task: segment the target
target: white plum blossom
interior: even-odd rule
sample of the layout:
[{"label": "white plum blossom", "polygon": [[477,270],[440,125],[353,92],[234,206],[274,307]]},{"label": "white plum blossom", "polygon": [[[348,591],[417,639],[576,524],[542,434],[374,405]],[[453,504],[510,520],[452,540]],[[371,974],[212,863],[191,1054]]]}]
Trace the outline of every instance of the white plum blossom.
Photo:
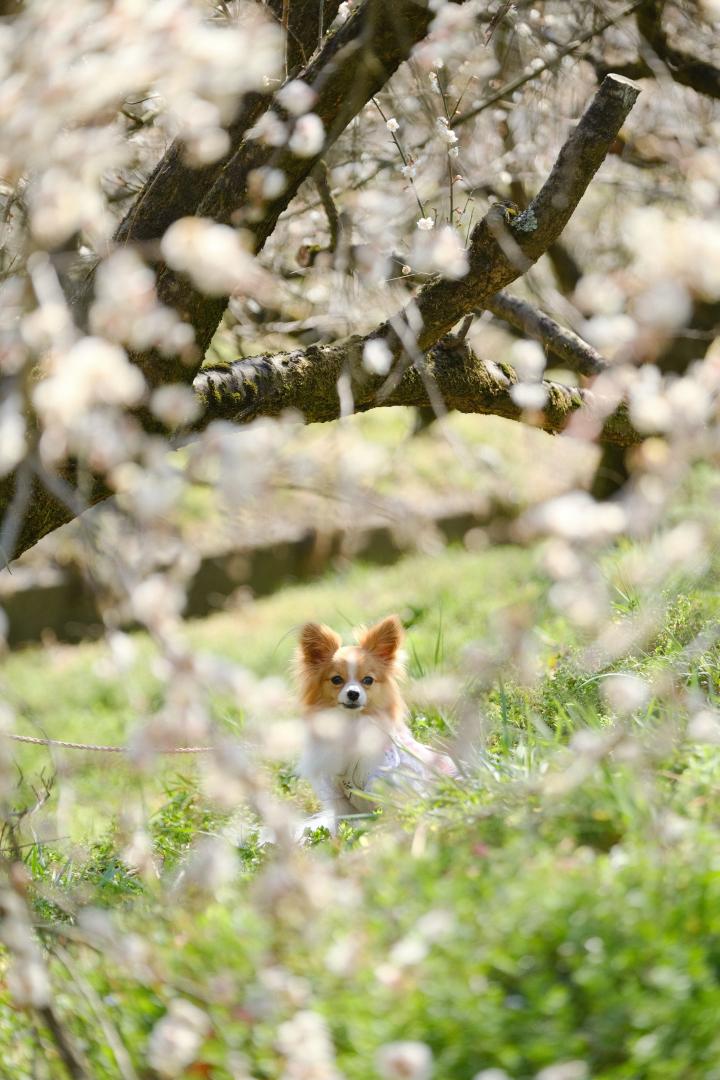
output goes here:
[{"label": "white plum blossom", "polygon": [[256,294],[264,275],[254,257],[247,251],[240,233],[228,226],[219,224],[204,218],[187,217],[174,222],[168,229],[161,240],[161,252],[168,266],[175,270],[188,274],[199,289],[210,295],[226,295],[235,292]]},{"label": "white plum blossom", "polygon": [[383,1080],[430,1080],[433,1070],[433,1060],[432,1053],[428,1045],[422,1042],[408,1040],[394,1042],[386,1044],[379,1049],[376,1056],[376,1066],[379,1074]]},{"label": "white plum blossom", "polygon": [[316,113],[308,113],[297,120],[289,140],[289,149],[298,157],[304,158],[316,156],[322,150],[325,139],[325,129],[321,119]]},{"label": "white plum blossom", "polygon": [[199,415],[201,408],[199,400],[191,388],[182,384],[167,384],[156,389],[151,396],[150,405],[153,414],[170,428],[174,428],[191,423]]},{"label": "white plum blossom", "polygon": [[457,135],[449,125],[447,118],[443,116],[439,116],[436,120],[436,128],[441,138],[450,146],[454,146],[458,141]]},{"label": "white plum blossom", "polygon": [[63,354],[55,354],[49,361],[50,372],[35,388],[33,396],[35,406],[47,424],[55,421],[69,426],[87,410],[94,406],[133,406],[139,403],[146,388],[140,369],[130,363],[123,349],[99,338],[84,337]]},{"label": "white plum blossom", "polygon": [[433,229],[435,223],[433,217],[422,217],[416,221],[417,229],[421,231],[429,231]]},{"label": "white plum blossom", "polygon": [[546,365],[546,356],[543,348],[538,342],[528,339],[522,339],[513,343],[510,350],[510,362],[520,379],[526,381],[534,381],[542,378]]},{"label": "white plum blossom", "polygon": [[317,92],[301,79],[293,79],[282,87],[277,95],[278,102],[291,116],[300,116],[309,112],[317,99]]},{"label": "white plum blossom", "polygon": [[389,118],[386,122],[387,129],[390,133],[394,133],[398,131],[400,126],[398,121],[394,118]]},{"label": "white plum blossom", "polygon": [[26,450],[26,426],[23,414],[21,396],[17,393],[9,393],[5,399],[0,405],[0,476],[6,476],[22,459]]},{"label": "white plum blossom", "polygon": [[445,225],[436,230],[431,226],[426,230],[418,221],[418,230],[413,239],[411,257],[412,264],[416,271],[423,273],[439,273],[448,278],[455,280],[465,277],[469,268],[467,251],[458,231],[449,225]]},{"label": "white plum blossom", "polygon": [[649,684],[643,679],[636,675],[628,673],[614,673],[601,682],[601,693],[610,707],[619,714],[628,714],[644,707],[650,699],[651,691]]},{"label": "white plum blossom", "polygon": [[210,1020],[206,1013],[190,1002],[183,999],[174,999],[170,1004],[166,1013],[155,1025],[150,1035],[147,1050],[148,1063],[160,1077],[169,1079],[179,1076],[194,1060],[210,1027]]},{"label": "white plum blossom", "polygon": [[374,338],[365,342],[363,349],[363,365],[370,373],[378,375],[385,375],[389,372],[392,362],[392,353],[385,341],[379,338]]},{"label": "white plum blossom", "polygon": [[519,382],[510,387],[510,395],[515,403],[522,409],[529,410],[541,410],[545,405],[547,401],[548,393],[546,386],[541,382]]}]

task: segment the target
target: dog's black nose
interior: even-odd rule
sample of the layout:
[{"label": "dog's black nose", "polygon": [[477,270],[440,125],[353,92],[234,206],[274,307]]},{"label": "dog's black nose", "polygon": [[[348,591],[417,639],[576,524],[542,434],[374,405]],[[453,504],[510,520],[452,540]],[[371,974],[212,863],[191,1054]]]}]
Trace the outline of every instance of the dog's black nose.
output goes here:
[{"label": "dog's black nose", "polygon": [[359,699],[360,695],[358,690],[348,690],[346,695],[349,701],[355,702]]}]

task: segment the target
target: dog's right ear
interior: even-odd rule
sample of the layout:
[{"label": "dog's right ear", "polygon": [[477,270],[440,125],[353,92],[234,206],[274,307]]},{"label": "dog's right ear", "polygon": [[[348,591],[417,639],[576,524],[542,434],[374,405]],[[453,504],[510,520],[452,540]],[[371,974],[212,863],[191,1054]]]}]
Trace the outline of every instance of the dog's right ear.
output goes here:
[{"label": "dog's right ear", "polygon": [[340,636],[327,626],[314,623],[307,623],[301,630],[299,641],[300,651],[304,660],[308,663],[315,664],[321,664],[327,662],[341,646],[342,642]]}]

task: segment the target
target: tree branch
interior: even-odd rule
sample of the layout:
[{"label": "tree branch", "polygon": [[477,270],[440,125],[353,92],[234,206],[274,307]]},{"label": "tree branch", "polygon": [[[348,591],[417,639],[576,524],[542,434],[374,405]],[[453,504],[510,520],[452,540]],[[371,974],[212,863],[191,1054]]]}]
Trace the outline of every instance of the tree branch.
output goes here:
[{"label": "tree branch", "polygon": [[675,81],[709,97],[720,98],[720,70],[712,64],[699,58],[672,45],[662,25],[662,18],[666,0],[645,0],[636,15],[638,29],[659,59],[666,67]]},{"label": "tree branch", "polygon": [[485,304],[485,309],[531,338],[539,342],[568,369],[589,376],[596,375],[607,368],[607,362],[600,353],[571,330],[563,327],[548,315],[540,311],[527,302],[504,292],[499,292]]},{"label": "tree branch", "polygon": [[640,90],[633,82],[610,74],[602,83],[591,103],[562,147],[550,175],[527,209],[507,224],[501,209],[493,207],[473,232],[469,253],[469,272],[457,282],[441,279],[426,286],[413,303],[413,311],[406,310],[403,317],[408,327],[416,323],[418,311],[423,323],[417,342],[420,351],[425,351],[449,332],[462,316],[486,306],[489,299],[527,270],[561,234],[634,104]]},{"label": "tree branch", "polygon": [[[304,353],[241,362],[224,375],[217,372],[201,373],[196,383],[209,418],[226,414],[238,421],[292,407],[302,410],[309,419],[330,419],[338,415],[336,380],[348,363],[353,395],[363,410],[382,404],[427,405],[435,377],[449,407],[476,412],[487,411],[517,419],[522,413],[509,394],[510,375],[506,387],[486,383],[487,376],[468,355],[463,363],[439,362],[434,355],[422,360],[464,315],[484,307],[495,294],[526,270],[561,233],[639,93],[639,88],[627,80],[609,75],[561,150],[551,174],[527,210],[506,226],[500,209],[494,208],[472,233],[468,274],[460,280],[439,279],[425,287],[409,307],[368,336],[385,339],[396,357],[406,356],[404,345],[411,345],[413,367],[406,371],[399,362],[382,389],[363,374],[361,338]],[[374,0],[363,10],[367,18],[374,12],[376,20],[366,24],[373,45],[372,58],[365,61],[365,81],[361,77],[357,38],[345,38],[328,70],[324,70],[319,102],[330,135],[361,106],[351,87],[362,86],[360,97],[372,95],[378,79],[388,77],[387,65],[398,64],[411,45],[406,38],[399,42],[393,18],[386,18],[384,0]],[[75,516],[72,507],[48,490],[33,500],[14,554],[20,553],[51,529]],[[534,418],[549,430],[561,430],[570,414],[588,400],[582,392],[551,385],[544,417]],[[296,187],[314,167],[318,159],[296,159],[284,148],[278,152]],[[396,0],[391,12],[406,7],[409,20],[402,24],[417,33],[430,22],[428,12],[406,0]],[[238,153],[240,173],[262,161],[273,160],[265,147],[246,142]],[[635,438],[621,410],[618,418],[607,423],[602,438],[629,443]],[[259,244],[278,218],[280,205],[272,205],[259,224],[256,239]],[[100,480],[84,484],[83,493],[89,505],[108,494]],[[0,505],[7,506],[13,495],[15,480],[10,476],[0,483]],[[231,202],[215,194],[218,209],[228,214]],[[149,366],[151,386],[158,382],[158,371]],[[207,299],[193,292],[191,304],[201,304]],[[62,477],[69,482],[74,466],[69,464]],[[333,108],[337,110],[338,123],[330,127]],[[175,371],[175,379],[188,379],[188,373]],[[236,205],[243,189],[242,182],[234,195]],[[415,339],[419,312],[423,324]],[[379,25],[385,32],[372,35]]]},{"label": "tree branch", "polygon": [[[511,391],[519,380],[512,368],[483,362],[466,344],[450,336],[432,348],[423,359],[423,364],[407,368],[390,394],[382,394],[383,377],[366,372],[362,362],[364,339],[357,335],[338,345],[314,345],[304,350],[240,360],[223,369],[207,369],[193,383],[204,409],[198,429],[217,419],[245,424],[260,416],[277,416],[289,409],[300,409],[307,424],[335,420],[342,414],[336,385],[342,375],[351,377],[355,413],[379,407],[404,406],[424,407],[432,404],[434,396],[428,388],[433,387],[448,409],[468,413],[489,414],[532,423],[550,433],[561,433],[576,410],[596,404],[592,392],[547,381],[543,383],[548,398],[543,409],[529,413],[516,404]],[[600,440],[628,446],[641,440],[623,407],[604,426]]]}]

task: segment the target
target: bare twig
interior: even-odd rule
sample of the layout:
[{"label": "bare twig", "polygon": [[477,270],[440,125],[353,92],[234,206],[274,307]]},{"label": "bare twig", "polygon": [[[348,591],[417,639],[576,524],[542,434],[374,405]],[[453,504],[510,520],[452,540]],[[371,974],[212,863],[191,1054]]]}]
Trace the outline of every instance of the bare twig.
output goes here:
[{"label": "bare twig", "polygon": [[588,42],[599,36],[606,30],[637,10],[647,0],[636,0],[615,15],[571,41],[554,56],[536,67],[526,71],[509,82],[476,106],[455,118],[452,123],[452,127],[457,127],[469,121],[493,105],[507,97],[524,85],[540,76],[544,71],[553,69],[567,56],[575,52]]},{"label": "bare twig", "polygon": [[585,375],[596,375],[607,367],[607,362],[598,351],[572,331],[562,326],[549,316],[521,299],[500,291],[485,304],[485,309],[543,345],[547,351],[555,355],[567,368]]}]

